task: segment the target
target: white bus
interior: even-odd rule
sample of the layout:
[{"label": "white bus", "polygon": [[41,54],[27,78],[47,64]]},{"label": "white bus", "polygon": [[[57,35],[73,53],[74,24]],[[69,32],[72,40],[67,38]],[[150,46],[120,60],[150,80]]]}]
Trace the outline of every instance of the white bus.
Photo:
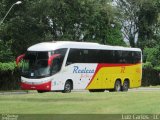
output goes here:
[{"label": "white bus", "polygon": [[38,92],[55,91],[61,91],[65,93],[70,92],[73,90],[80,90],[85,89],[91,92],[102,92],[106,90],[113,91],[126,91],[130,88],[133,88],[141,86],[142,72],[142,54],[140,48],[131,48],[116,46],[112,46],[97,44],[99,43],[79,42],[59,41],[55,42],[45,42],[34,45],[28,48],[26,53],[17,57],[17,64],[21,61],[22,66],[21,83],[21,88],[25,90],[37,90]]}]

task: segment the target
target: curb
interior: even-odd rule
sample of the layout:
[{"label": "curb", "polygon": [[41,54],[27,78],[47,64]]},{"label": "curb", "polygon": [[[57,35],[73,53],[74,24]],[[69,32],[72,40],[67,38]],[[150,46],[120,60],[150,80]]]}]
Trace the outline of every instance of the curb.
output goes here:
[{"label": "curb", "polygon": [[19,94],[28,94],[30,92],[0,92],[0,95],[6,95]]}]

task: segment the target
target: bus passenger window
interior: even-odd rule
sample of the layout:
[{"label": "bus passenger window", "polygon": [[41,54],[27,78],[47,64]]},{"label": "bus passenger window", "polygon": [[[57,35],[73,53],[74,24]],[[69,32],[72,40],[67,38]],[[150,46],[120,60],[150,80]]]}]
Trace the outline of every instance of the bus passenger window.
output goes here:
[{"label": "bus passenger window", "polygon": [[78,49],[70,49],[68,57],[66,64],[67,65],[69,65],[75,63],[81,63],[81,61],[82,51]]}]

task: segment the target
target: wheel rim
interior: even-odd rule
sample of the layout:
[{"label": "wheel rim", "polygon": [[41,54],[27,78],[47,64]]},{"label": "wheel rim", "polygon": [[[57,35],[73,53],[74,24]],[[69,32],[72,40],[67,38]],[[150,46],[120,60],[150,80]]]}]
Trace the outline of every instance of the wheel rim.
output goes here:
[{"label": "wheel rim", "polygon": [[116,87],[115,85],[116,89],[114,90],[119,91],[121,90],[121,86],[119,81],[117,82],[116,83]]},{"label": "wheel rim", "polygon": [[123,90],[128,90],[128,83],[129,82],[125,81],[123,86]]},{"label": "wheel rim", "polygon": [[70,84],[66,84],[65,86],[65,90],[66,92],[70,92],[71,88],[71,85]]}]

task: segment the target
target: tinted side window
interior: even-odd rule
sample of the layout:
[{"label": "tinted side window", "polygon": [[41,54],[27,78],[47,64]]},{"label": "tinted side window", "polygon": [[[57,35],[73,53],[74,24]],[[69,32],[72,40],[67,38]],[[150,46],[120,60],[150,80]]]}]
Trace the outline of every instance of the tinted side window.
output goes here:
[{"label": "tinted side window", "polygon": [[114,51],[110,50],[100,50],[99,55],[99,59],[98,57],[99,61],[97,62],[102,63],[113,63],[114,61]]},{"label": "tinted side window", "polygon": [[52,52],[54,53],[51,54],[60,54],[61,55],[59,61],[60,59],[61,65],[63,61],[67,50],[67,48],[61,48],[63,49],[58,49]]},{"label": "tinted side window", "polygon": [[121,51],[122,54],[118,56],[120,57],[116,58],[119,59],[119,63],[123,63],[132,64],[139,63],[141,59],[141,52],[131,51]]},{"label": "tinted side window", "polygon": [[99,60],[98,59],[99,55],[98,57],[99,51],[99,50],[84,49],[70,49],[67,61],[66,65],[67,64],[68,65],[74,63],[98,63]]},{"label": "tinted side window", "polygon": [[[86,51],[88,51],[87,55],[84,51],[84,55],[83,53],[84,57],[84,62],[87,63],[98,63],[99,61],[99,50],[96,50],[90,49]],[[85,51],[87,50],[83,50]]]},{"label": "tinted side window", "polygon": [[133,52],[129,51],[122,51],[122,56],[121,61],[122,59],[121,63],[126,63],[130,64],[133,63]]},{"label": "tinted side window", "polygon": [[134,52],[133,57],[134,55],[134,63],[140,63],[141,61],[141,52]]},{"label": "tinted side window", "polygon": [[122,63],[124,61],[122,57],[122,51],[117,50],[115,51],[114,52],[114,63]]},{"label": "tinted side window", "polygon": [[70,49],[67,60],[66,64],[68,65],[73,63],[77,63],[80,62],[81,58],[81,54],[80,50],[76,49]]},{"label": "tinted side window", "polygon": [[139,52],[128,51],[112,50],[103,50],[87,49],[70,49],[70,50],[67,61],[67,66],[68,64],[77,63],[124,63],[131,64],[139,62],[141,59],[141,53]]}]

